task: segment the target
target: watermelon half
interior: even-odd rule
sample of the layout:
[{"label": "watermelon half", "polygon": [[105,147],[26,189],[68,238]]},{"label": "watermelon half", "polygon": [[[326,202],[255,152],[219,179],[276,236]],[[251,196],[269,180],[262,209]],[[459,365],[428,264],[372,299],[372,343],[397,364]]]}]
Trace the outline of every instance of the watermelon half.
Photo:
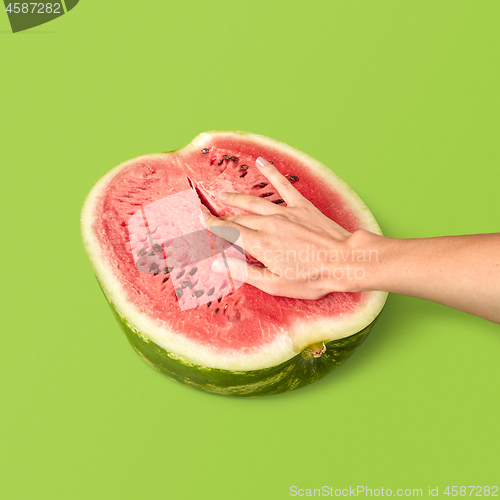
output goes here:
[{"label": "watermelon half", "polygon": [[200,134],[182,149],[166,153],[140,156],[115,167],[96,183],[85,200],[81,215],[81,229],[84,246],[98,281],[120,326],[134,349],[150,365],[174,379],[190,386],[214,393],[237,396],[269,395],[296,389],[316,381],[341,364],[366,339],[387,298],[386,292],[331,293],[318,300],[304,300],[272,296],[248,284],[235,282],[230,276],[211,272],[211,262],[222,254],[254,262],[253,258],[240,247],[207,231],[199,218],[202,211],[219,216],[235,214],[239,211],[218,201],[217,192],[225,191],[253,194],[280,203],[278,194],[255,166],[256,157],[263,156],[292,181],[296,188],[327,216],[351,232],[362,228],[381,235],[378,224],[364,203],[346,183],[319,161],[285,144],[261,135],[235,131],[215,131]]}]

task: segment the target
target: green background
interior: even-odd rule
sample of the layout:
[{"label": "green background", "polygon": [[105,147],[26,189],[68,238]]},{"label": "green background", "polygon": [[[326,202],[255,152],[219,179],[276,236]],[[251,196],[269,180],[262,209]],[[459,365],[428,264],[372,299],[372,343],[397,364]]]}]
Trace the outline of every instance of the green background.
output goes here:
[{"label": "green background", "polygon": [[69,14],[32,30],[11,35],[6,13],[0,13],[2,220],[2,316],[0,360],[0,499],[289,499],[289,488],[351,487],[424,488],[430,485],[499,485],[500,326],[442,306],[407,297],[391,295],[381,319],[362,348],[340,369],[312,386],[282,396],[245,400],[210,395],[178,384],[154,371],[133,352],[118,327],[98,287],[80,241],[79,214],[86,192],[109,168],[138,154],[178,149],[204,130],[233,128],[264,134],[291,144],[329,165],[359,193],[390,237],[418,237],[499,231],[500,29],[500,2],[426,1],[219,1],[148,2],[83,0]]}]

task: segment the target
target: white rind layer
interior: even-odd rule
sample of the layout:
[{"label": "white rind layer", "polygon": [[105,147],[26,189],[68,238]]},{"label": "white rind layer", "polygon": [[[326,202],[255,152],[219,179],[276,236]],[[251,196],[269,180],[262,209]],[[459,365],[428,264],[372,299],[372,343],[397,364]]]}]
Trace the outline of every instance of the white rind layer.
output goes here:
[{"label": "white rind layer", "polygon": [[111,180],[120,172],[142,158],[164,158],[166,154],[175,156],[197,150],[210,143],[214,136],[227,136],[233,139],[237,136],[268,148],[273,147],[292,155],[334,187],[343,197],[350,210],[357,215],[363,228],[378,234],[382,234],[377,222],[367,207],[350,186],[319,161],[285,144],[267,137],[238,131],[216,131],[201,133],[183,148],[170,153],[146,155],[132,159],[119,165],[108,172],[94,185],[85,200],[81,214],[81,230],[84,246],[94,271],[108,299],[127,323],[147,341],[151,341],[182,359],[186,364],[193,363],[207,367],[237,371],[255,370],[275,366],[289,359],[297,354],[306,346],[319,341],[327,341],[347,337],[363,329],[377,317],[386,301],[387,292],[366,292],[365,302],[357,307],[353,313],[341,314],[333,319],[324,319],[297,321],[288,330],[283,329],[273,342],[250,352],[222,352],[194,342],[176,333],[163,321],[151,318],[148,314],[141,311],[127,296],[127,291],[117,275],[113,263],[100,245],[94,229],[99,204]]}]

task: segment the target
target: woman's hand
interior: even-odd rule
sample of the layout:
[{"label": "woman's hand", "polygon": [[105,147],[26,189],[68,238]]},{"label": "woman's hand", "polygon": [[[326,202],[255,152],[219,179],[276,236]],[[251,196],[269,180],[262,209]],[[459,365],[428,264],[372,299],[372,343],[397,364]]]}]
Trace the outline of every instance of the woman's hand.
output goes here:
[{"label": "woman's hand", "polygon": [[[275,188],[288,206],[277,205],[261,197],[234,193],[220,193],[219,197],[225,204],[245,210],[254,214],[220,217],[209,216],[205,221],[206,226],[216,232],[214,226],[229,226],[239,230],[245,251],[260,261],[266,268],[250,264],[238,259],[227,259],[231,276],[238,280],[246,282],[270,294],[305,299],[317,299],[333,291],[360,291],[364,289],[367,262],[361,263],[351,257],[375,235],[366,231],[357,231],[352,234],[324,215],[299,193],[289,181],[271,164],[262,158],[257,158],[256,166]],[[226,272],[223,260],[214,262],[213,271]]]},{"label": "woman's hand", "polygon": [[[264,264],[265,269],[237,259],[227,259],[232,277],[255,286],[269,294],[306,299],[317,299],[333,291],[352,292],[376,290],[403,294],[434,301],[500,323],[500,233],[409,239],[396,239],[384,237],[364,230],[357,230],[352,234],[325,216],[298,192],[289,181],[264,159],[259,158],[256,164],[286,202],[287,206],[276,205],[263,198],[235,193],[221,193],[221,199],[228,205],[240,208],[254,214],[218,218],[210,216],[206,219],[206,227],[228,226],[239,230],[246,251]],[[213,271],[225,272],[224,262],[215,261]]]}]

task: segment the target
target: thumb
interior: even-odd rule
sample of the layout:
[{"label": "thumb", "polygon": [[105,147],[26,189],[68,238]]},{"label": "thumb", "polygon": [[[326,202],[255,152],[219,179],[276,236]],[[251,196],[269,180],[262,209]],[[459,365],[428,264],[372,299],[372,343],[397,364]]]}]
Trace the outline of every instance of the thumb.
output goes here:
[{"label": "thumb", "polygon": [[232,279],[243,282],[247,282],[248,276],[248,267],[246,261],[234,258],[226,258],[227,266],[223,259],[219,259],[215,260],[212,265],[212,271],[222,274],[227,274],[229,273]]},{"label": "thumb", "polygon": [[238,281],[250,284],[265,291],[268,289],[270,284],[276,276],[266,268],[261,267],[248,264],[245,260],[234,258],[226,258],[228,268],[222,259],[215,260],[212,265],[212,270],[217,273],[225,274],[229,271],[232,279]]}]

